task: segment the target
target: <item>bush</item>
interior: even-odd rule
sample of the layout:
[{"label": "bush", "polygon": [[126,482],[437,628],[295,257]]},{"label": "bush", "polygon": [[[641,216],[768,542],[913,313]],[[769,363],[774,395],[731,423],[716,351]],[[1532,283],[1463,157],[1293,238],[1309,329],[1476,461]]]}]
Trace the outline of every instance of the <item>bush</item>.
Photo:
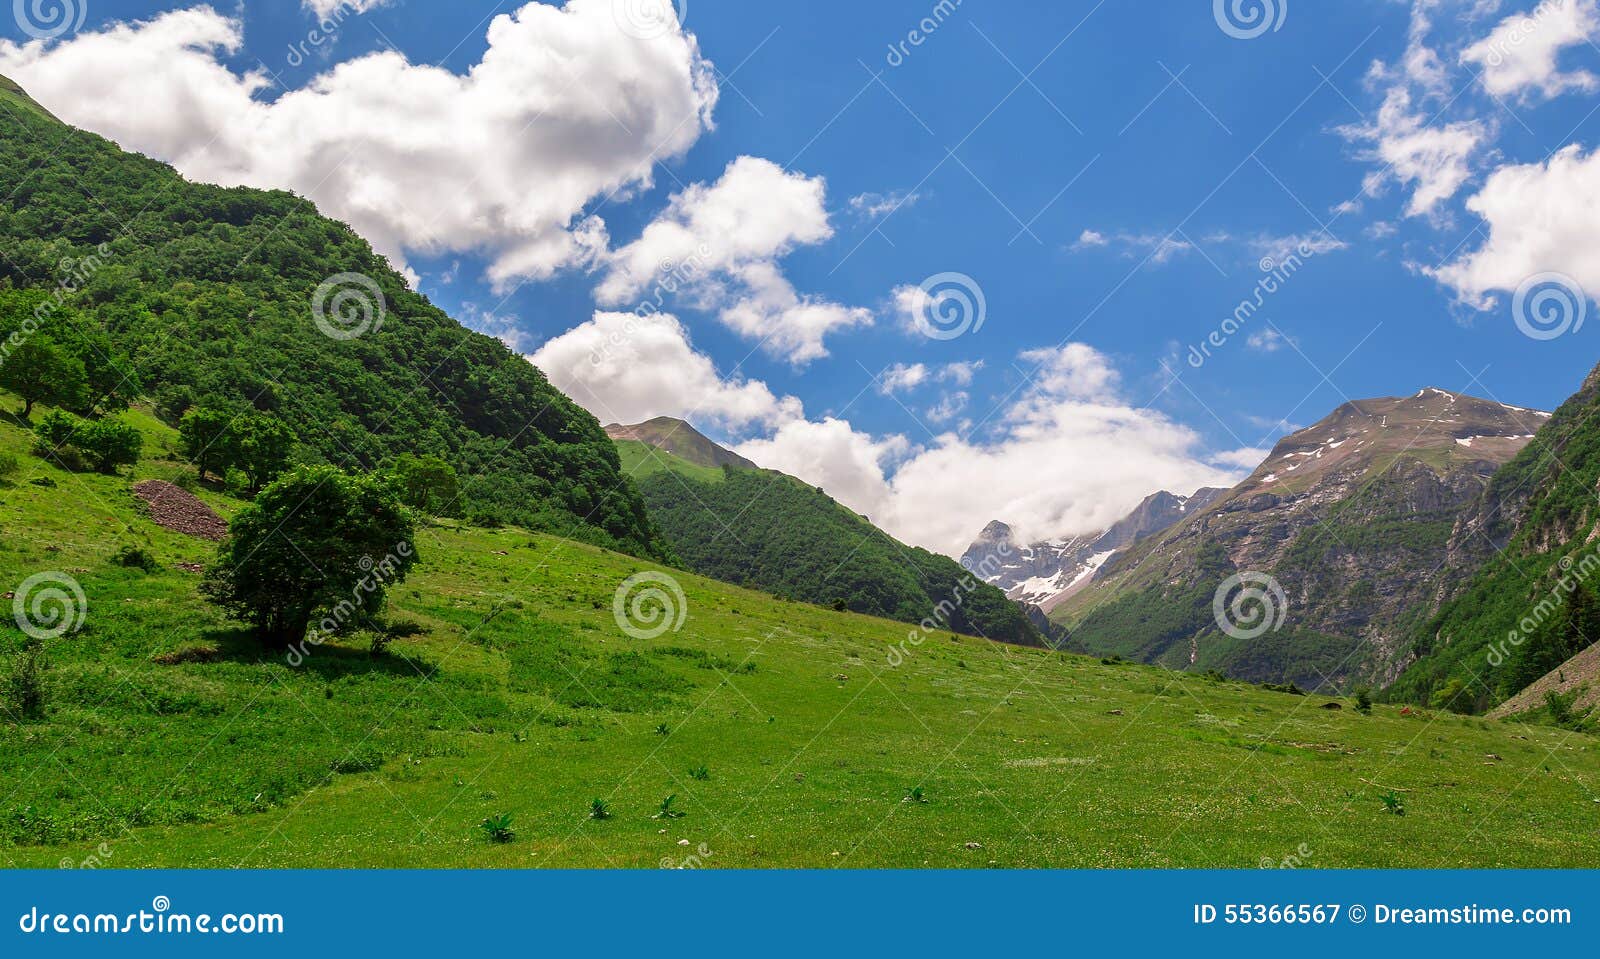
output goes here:
[{"label": "bush", "polygon": [[7,453],[0,452],[0,482],[8,482],[21,470],[21,463],[15,456]]},{"label": "bush", "polygon": [[69,470],[78,471],[86,468],[109,475],[115,474],[120,467],[137,463],[144,439],[137,429],[119,419],[84,420],[60,410],[54,410],[44,416],[35,427],[34,454],[53,461]]},{"label": "bush", "polygon": [[113,557],[113,562],[125,568],[138,569],[147,573],[154,573],[161,569],[160,564],[147,551],[139,546],[123,546]]},{"label": "bush", "polygon": [[13,712],[24,721],[36,721],[44,718],[47,698],[45,677],[48,667],[41,644],[31,641],[21,654],[14,658],[3,684],[4,698],[8,711]]},{"label": "bush", "polygon": [[403,580],[416,561],[414,520],[386,483],[369,476],[352,476],[330,466],[300,467],[266,488],[254,502],[240,510],[230,523],[230,533],[201,587],[202,593],[251,625],[266,644],[286,648],[304,638],[314,615],[323,613],[324,632],[378,615],[387,588]]},{"label": "bush", "polygon": [[1356,691],[1356,707],[1357,711],[1364,715],[1370,715],[1373,707],[1373,702],[1371,691],[1364,687]]}]

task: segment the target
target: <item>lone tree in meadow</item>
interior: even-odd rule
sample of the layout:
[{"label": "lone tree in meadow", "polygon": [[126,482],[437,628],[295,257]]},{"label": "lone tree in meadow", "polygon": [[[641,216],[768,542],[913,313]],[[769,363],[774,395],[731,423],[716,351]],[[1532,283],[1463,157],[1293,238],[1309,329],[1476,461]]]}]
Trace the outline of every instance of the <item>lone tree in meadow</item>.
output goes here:
[{"label": "lone tree in meadow", "polygon": [[380,610],[386,588],[402,581],[415,562],[414,520],[385,480],[371,476],[352,476],[328,465],[297,468],[265,488],[253,503],[241,509],[230,522],[230,532],[201,588],[204,594],[253,627],[267,647],[286,648],[303,640],[314,616],[339,608],[373,614]]}]

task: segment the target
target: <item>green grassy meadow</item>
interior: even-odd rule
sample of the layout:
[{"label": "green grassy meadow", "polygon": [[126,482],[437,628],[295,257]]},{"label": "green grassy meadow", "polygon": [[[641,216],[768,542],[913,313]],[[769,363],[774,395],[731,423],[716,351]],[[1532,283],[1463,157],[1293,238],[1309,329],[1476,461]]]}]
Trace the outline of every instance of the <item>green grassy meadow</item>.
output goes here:
[{"label": "green grassy meadow", "polygon": [[[44,570],[69,573],[88,597],[83,629],[46,643],[50,697],[44,721],[0,720],[0,866],[221,867],[1255,867],[1292,860],[1306,867],[1582,867],[1600,858],[1600,751],[1592,737],[1563,730],[1378,706],[1371,713],[1205,677],[933,634],[913,644],[914,627],[791,603],[674,571],[687,605],[682,628],[645,641],[623,635],[612,612],[618,585],[649,562],[526,531],[429,526],[418,535],[419,568],[390,594],[389,616],[418,630],[375,658],[359,633],[313,650],[300,667],[266,654],[197,595],[199,576],[176,566],[209,563],[213,545],[156,528],[130,492],[135,481],[181,476],[173,433],[140,413],[146,456],[130,476],[69,475],[28,454],[28,433],[0,424],[0,451],[18,457],[23,469],[0,487],[0,591]],[[113,554],[129,544],[149,550],[162,568],[150,574],[115,564]],[[515,841],[494,845],[477,824],[510,813]],[[23,645],[6,603],[0,650],[8,661]],[[203,489],[200,495],[226,516],[238,504]],[[593,800],[605,801],[610,818],[590,818]],[[677,817],[657,818],[669,794]]]}]

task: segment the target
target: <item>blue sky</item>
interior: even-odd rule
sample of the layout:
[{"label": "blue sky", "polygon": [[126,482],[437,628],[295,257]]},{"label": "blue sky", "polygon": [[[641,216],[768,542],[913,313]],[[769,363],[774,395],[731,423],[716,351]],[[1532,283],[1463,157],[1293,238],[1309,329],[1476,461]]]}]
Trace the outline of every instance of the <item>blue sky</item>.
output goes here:
[{"label": "blue sky", "polygon": [[[1574,391],[1595,362],[1594,330],[1569,311],[1565,331],[1519,328],[1511,295],[1529,277],[1548,271],[1587,308],[1599,282],[1600,218],[1566,212],[1597,203],[1600,179],[1584,162],[1600,140],[1594,0],[1400,0],[1188,2],[750,2],[690,0],[663,21],[655,0],[578,0],[524,17],[521,3],[396,1],[338,6],[329,40],[313,34],[322,15],[290,3],[215,4],[231,42],[189,2],[75,2],[83,23],[45,42],[6,20],[0,66],[62,116],[205,179],[294,188],[363,230],[443,308],[566,371],[546,370],[604,419],[681,414],[764,462],[819,483],[907,539],[951,551],[993,517],[1038,537],[1088,531],[1158,488],[1238,478],[1291,425],[1309,425],[1348,398],[1408,394],[1430,385],[1550,410]],[[559,23],[566,55],[587,59],[574,85],[516,76],[458,110],[447,82],[416,87],[442,117],[482,112],[487,149],[437,143],[426,190],[385,179],[408,163],[404,137],[351,136],[332,95],[251,122],[206,91],[245,83],[244,96],[263,106],[384,51],[464,77],[491,51],[492,26],[515,15],[528,26],[493,40],[506,62],[535,63]],[[647,267],[689,234],[712,240],[703,275],[662,298],[678,338],[655,383],[639,370],[669,353],[620,325],[611,339],[592,322],[596,309],[628,312],[660,286]],[[981,327],[932,338],[914,328],[919,286],[936,274],[962,274],[986,303]],[[1187,357],[1292,256],[1292,274],[1198,367]],[[529,199],[570,193],[539,225],[496,230]],[[436,205],[407,218],[340,208],[368,191],[397,207]],[[261,159],[265,142],[324,142],[319,156]],[[391,78],[397,96],[387,128],[406,130],[409,85]],[[549,158],[544,147],[564,137],[595,156]],[[192,18],[158,39],[153,21],[175,10]],[[529,148],[494,152],[518,135],[542,139]],[[613,358],[614,376],[584,379]],[[634,148],[637,162],[605,167]]]}]

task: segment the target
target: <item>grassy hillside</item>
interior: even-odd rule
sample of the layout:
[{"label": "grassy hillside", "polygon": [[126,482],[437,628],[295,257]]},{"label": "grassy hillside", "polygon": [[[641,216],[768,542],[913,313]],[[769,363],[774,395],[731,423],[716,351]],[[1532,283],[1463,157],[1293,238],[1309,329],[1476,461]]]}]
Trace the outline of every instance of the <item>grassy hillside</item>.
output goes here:
[{"label": "grassy hillside", "polygon": [[214,407],[235,416],[258,410],[289,426],[297,438],[296,460],[371,470],[404,453],[442,455],[461,473],[464,501],[454,511],[531,525],[646,556],[666,557],[635,488],[621,475],[616,451],[596,420],[549,384],[541,373],[494,338],[470,332],[418,294],[349,227],[321,216],[312,204],[287,192],[221,188],[184,181],[172,168],[56,122],[8,82],[0,86],[0,168],[8,172],[0,205],[0,341],[69,343],[99,375],[91,377],[95,392],[143,393],[169,425],[194,406]]},{"label": "grassy hillside", "polygon": [[[413,621],[417,631],[374,659],[361,635],[316,649],[299,668],[261,654],[196,595],[197,576],[175,564],[208,562],[212,546],[153,527],[129,493],[136,480],[179,477],[171,431],[137,411],[148,454],[130,476],[69,475],[27,455],[28,435],[0,422],[0,451],[18,457],[23,469],[0,487],[0,592],[43,570],[70,574],[88,597],[83,630],[47,643],[49,704],[43,722],[0,722],[0,865],[44,867],[91,858],[107,866],[497,867],[705,865],[715,867],[1216,866],[1250,868],[1294,858],[1309,866],[1591,866],[1600,850],[1593,824],[1600,751],[1588,735],[1380,705],[1369,716],[1239,684],[938,634],[915,646],[904,625],[790,603],[678,572],[687,614],[680,631],[644,641],[622,635],[611,607],[619,583],[648,566],[637,559],[521,530],[430,528],[419,536],[420,567],[392,596],[391,619]],[[491,846],[476,824],[502,812],[513,816],[514,843]],[[160,569],[142,573],[112,561],[126,544],[150,550]],[[8,667],[22,639],[8,616],[0,620],[0,657]],[[653,818],[668,795],[683,818]],[[611,819],[589,819],[593,799],[608,803]],[[1386,813],[1383,794],[1404,801],[1405,816]],[[202,492],[224,514],[237,504]]]},{"label": "grassy hillside", "polygon": [[638,482],[654,522],[687,567],[703,575],[801,601],[914,624],[930,621],[942,628],[999,641],[1040,646],[1050,644],[1020,606],[949,558],[900,543],[815,487],[779,472],[731,467],[711,470],[655,448],[635,449],[622,440],[624,460],[639,465],[630,475]]}]

